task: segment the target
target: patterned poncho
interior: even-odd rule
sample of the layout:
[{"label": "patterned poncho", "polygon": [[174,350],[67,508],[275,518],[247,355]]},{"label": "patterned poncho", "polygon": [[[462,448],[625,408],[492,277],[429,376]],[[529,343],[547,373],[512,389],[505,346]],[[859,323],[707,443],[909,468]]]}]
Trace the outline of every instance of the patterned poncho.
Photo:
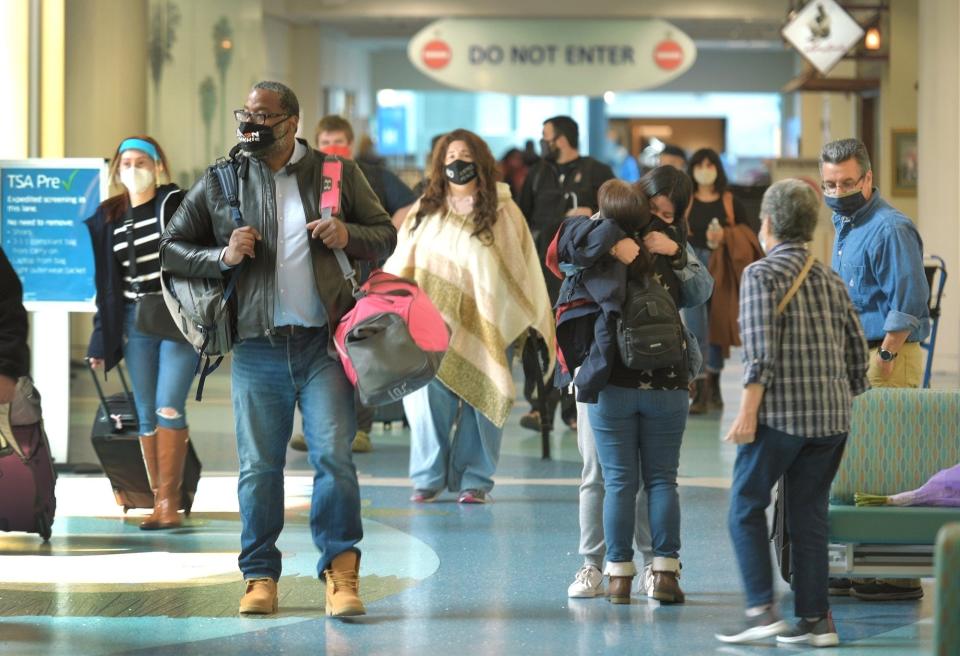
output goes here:
[{"label": "patterned poncho", "polygon": [[523,215],[512,199],[507,184],[497,183],[498,203],[497,220],[492,228],[493,240],[489,245],[470,235],[475,230],[471,212],[465,215],[446,209],[424,218],[414,232],[410,230],[419,207],[419,202],[412,207],[399,231],[397,248],[384,266],[384,271],[415,280],[436,305],[451,329],[450,345],[437,375],[441,382],[500,428],[505,424],[516,395],[515,386],[506,354],[508,347],[525,337],[528,328],[532,327],[543,336],[548,344],[552,366],[555,355],[555,325],[544,279],[532,238]]}]

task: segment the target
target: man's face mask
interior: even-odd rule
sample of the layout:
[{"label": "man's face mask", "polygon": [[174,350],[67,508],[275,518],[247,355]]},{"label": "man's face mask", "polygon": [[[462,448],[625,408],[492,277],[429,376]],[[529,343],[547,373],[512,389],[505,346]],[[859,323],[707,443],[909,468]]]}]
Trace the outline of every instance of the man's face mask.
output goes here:
[{"label": "man's face mask", "polygon": [[278,139],[274,130],[290,118],[289,116],[272,126],[250,122],[241,122],[237,129],[237,133],[238,141],[242,150],[253,156],[262,156],[273,146],[277,143]]},{"label": "man's face mask", "polygon": [[843,216],[851,216],[858,210],[864,206],[867,202],[861,190],[857,189],[842,195],[832,196],[824,195],[824,202],[832,211]]}]

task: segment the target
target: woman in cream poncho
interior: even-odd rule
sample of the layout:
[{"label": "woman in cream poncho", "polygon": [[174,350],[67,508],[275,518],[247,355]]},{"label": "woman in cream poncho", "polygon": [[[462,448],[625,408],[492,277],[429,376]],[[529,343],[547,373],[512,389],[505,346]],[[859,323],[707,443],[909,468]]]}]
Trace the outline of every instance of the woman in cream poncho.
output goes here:
[{"label": "woman in cream poncho", "polygon": [[413,502],[433,502],[445,487],[458,494],[460,503],[485,503],[492,488],[503,429],[516,395],[510,366],[513,354],[531,326],[547,339],[552,359],[555,339],[552,311],[533,242],[522,213],[512,200],[508,186],[495,181],[495,161],[486,143],[470,131],[459,129],[444,136],[435,147],[428,176],[430,183],[400,228],[397,248],[384,267],[387,272],[416,280],[438,308],[451,329],[450,347],[432,384],[405,397],[404,406],[411,428],[410,474],[414,487]]}]

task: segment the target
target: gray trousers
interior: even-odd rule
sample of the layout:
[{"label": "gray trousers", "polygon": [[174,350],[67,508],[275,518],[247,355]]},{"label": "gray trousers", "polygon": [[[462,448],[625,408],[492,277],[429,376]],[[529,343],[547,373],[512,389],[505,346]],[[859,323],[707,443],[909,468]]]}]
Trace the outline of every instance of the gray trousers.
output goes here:
[{"label": "gray trousers", "polygon": [[[577,426],[578,448],[583,460],[583,465],[579,495],[580,555],[584,557],[584,564],[592,565],[603,571],[605,552],[605,538],[603,524],[604,482],[601,466],[598,458],[594,433],[590,423],[586,404],[577,402]],[[643,564],[652,563],[653,557],[646,495],[641,485],[636,501],[636,516],[634,538],[636,549],[642,556],[641,570]]]}]

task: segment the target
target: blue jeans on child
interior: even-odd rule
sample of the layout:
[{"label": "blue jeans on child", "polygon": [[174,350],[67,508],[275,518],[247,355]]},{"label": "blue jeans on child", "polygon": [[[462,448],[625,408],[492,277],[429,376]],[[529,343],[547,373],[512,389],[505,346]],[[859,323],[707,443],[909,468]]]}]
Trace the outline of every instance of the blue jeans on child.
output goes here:
[{"label": "blue jeans on child", "polygon": [[[724,366],[723,350],[719,345],[708,343],[709,331],[709,312],[710,302],[690,308],[681,309],[681,315],[686,326],[696,337],[702,353],[705,371],[717,373],[722,371]],[[694,247],[695,254],[705,266],[709,263],[711,251],[707,249]]]},{"label": "blue jeans on child", "polygon": [[599,394],[598,403],[589,406],[588,415],[595,434],[597,451],[603,473],[605,492],[603,513],[608,562],[627,562],[633,559],[633,548],[636,497],[642,479],[647,498],[653,556],[679,558],[680,545],[680,513],[677,479],[680,449],[688,412],[688,391],[677,391],[632,389],[609,385]]},{"label": "blue jeans on child", "polygon": [[830,487],[842,457],[847,434],[816,438],[807,438],[791,435],[764,425],[759,425],[754,443],[739,445],[734,468],[728,524],[746,593],[748,609],[771,604],[773,599],[773,585],[766,509],[770,502],[771,490],[781,476],[786,476],[786,518],[790,541],[796,616],[812,618],[824,616],[829,609],[828,594],[828,507]]},{"label": "blue jeans on child", "polygon": [[[141,435],[153,435],[157,426],[173,429],[182,429],[187,427],[185,408],[186,400],[195,374],[197,355],[191,346],[185,342],[176,342],[140,332],[135,325],[136,304],[129,303],[125,309],[125,314],[123,355],[131,379]],[[157,411],[166,408],[173,410],[175,416],[166,416]]]},{"label": "blue jeans on child", "polygon": [[436,378],[430,384],[404,397],[403,402],[411,433],[411,443],[409,472],[415,489],[436,491],[446,488],[454,492],[473,489],[489,492],[495,484],[492,479],[498,463],[503,430],[458,396]]},{"label": "blue jeans on child", "polygon": [[264,337],[244,340],[234,347],[232,362],[232,396],[236,427],[239,462],[238,493],[242,526],[239,566],[245,579],[269,577],[277,580],[281,574],[281,554],[275,544],[284,524],[284,470],[287,446],[291,436],[295,406],[300,407],[309,461],[314,470],[310,523],[313,540],[320,552],[317,570],[320,577],[334,557],[347,550],[355,550],[362,537],[359,485],[351,453],[351,443],[356,431],[354,391],[339,362],[331,358],[327,351],[328,328],[309,328],[291,336]]}]

